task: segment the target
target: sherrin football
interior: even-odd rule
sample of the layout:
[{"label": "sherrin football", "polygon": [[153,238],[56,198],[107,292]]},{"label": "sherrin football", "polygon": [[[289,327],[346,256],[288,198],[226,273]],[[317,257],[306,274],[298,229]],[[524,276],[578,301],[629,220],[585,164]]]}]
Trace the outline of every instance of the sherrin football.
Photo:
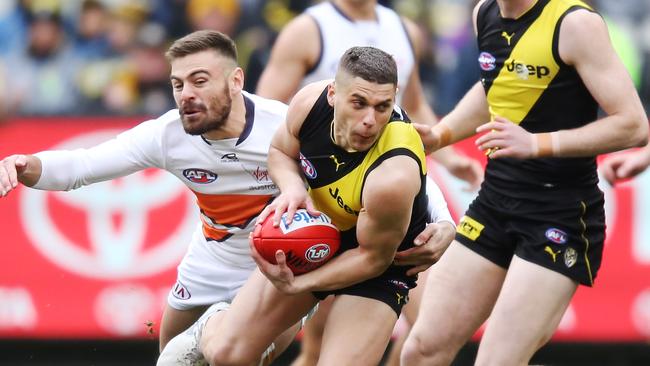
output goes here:
[{"label": "sherrin football", "polygon": [[272,222],[273,214],[269,215],[261,225],[257,225],[253,233],[253,244],[262,257],[271,263],[276,264],[275,253],[279,250],[285,251],[287,266],[297,275],[308,272],[322,265],[334,256],[340,245],[340,233],[328,216],[322,213],[318,216],[310,215],[306,209],[298,209],[294,215],[290,225],[286,224],[287,212],[284,213],[278,227],[274,227]]}]

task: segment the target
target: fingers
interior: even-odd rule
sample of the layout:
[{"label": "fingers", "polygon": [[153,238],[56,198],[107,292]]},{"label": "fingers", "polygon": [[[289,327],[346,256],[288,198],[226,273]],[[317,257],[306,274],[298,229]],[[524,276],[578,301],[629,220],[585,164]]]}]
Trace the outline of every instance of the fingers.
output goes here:
[{"label": "fingers", "polygon": [[629,178],[635,176],[644,170],[643,168],[635,165],[625,160],[621,165],[617,167],[618,169],[615,168],[615,179],[617,180]]},{"label": "fingers", "polygon": [[506,119],[504,119],[500,117],[496,117],[494,121],[491,121],[484,124],[478,127],[477,126],[476,132],[479,133],[485,132],[493,130],[497,131],[501,131],[508,127],[508,123],[511,123]]},{"label": "fingers", "polygon": [[407,269],[406,275],[408,276],[412,276],[425,271],[426,270],[432,265],[429,264],[425,264],[427,265],[422,265],[416,266],[408,270]]},{"label": "fingers", "polygon": [[312,200],[309,198],[308,198],[305,205],[307,207],[305,207],[309,214],[315,216],[320,216],[321,214],[321,212],[315,208],[315,207]]},{"label": "fingers", "polygon": [[249,245],[251,253],[251,256],[255,262],[262,273],[266,275],[268,273],[267,270],[268,263],[255,248],[252,238],[252,236],[249,236],[250,240],[249,241]]},{"label": "fingers", "polygon": [[408,263],[408,258],[414,255],[414,251],[419,247],[414,247],[412,248],[397,252],[394,257],[394,263],[397,265],[407,265],[412,263]]},{"label": "fingers", "polygon": [[431,128],[429,125],[417,123],[412,123],[413,126],[416,130],[421,136],[425,136],[429,134],[431,130]]},{"label": "fingers", "polygon": [[515,153],[515,149],[514,149],[510,147],[505,148],[503,147],[496,147],[488,154],[488,158],[493,159],[504,157],[516,157],[519,155]]},{"label": "fingers", "polygon": [[600,167],[601,172],[608,183],[613,186],[618,178],[617,170],[621,162],[615,161],[613,157],[604,162]]},{"label": "fingers", "polygon": [[[16,167],[16,160],[22,156],[18,155],[12,155],[0,161],[0,197],[4,197],[12,190],[18,186],[18,175]],[[23,159],[21,159],[21,166],[24,166],[26,164],[26,160],[23,155]]]},{"label": "fingers", "polygon": [[258,216],[256,221],[256,225],[261,225],[268,216],[274,209],[272,208],[272,204],[268,205],[267,205]]},{"label": "fingers", "polygon": [[[273,225],[274,227],[278,227],[284,213],[287,212],[287,207],[285,204],[281,204],[277,206],[276,206],[274,211],[273,218]],[[291,222],[293,217],[293,212],[291,215],[287,215],[286,219],[286,223],[288,226]]]},{"label": "fingers", "polygon": [[418,234],[414,240],[414,245],[418,246],[422,245],[429,241],[434,234],[436,230],[436,229],[435,225],[428,224],[423,231],[419,234]]}]

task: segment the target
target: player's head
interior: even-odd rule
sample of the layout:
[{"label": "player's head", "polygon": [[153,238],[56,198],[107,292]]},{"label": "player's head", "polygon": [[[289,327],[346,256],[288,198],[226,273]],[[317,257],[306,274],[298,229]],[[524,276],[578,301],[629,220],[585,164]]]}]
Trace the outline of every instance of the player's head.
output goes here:
[{"label": "player's head", "polygon": [[240,93],[243,87],[243,72],[237,64],[237,52],[234,42],[226,35],[217,31],[201,30],[190,34],[175,41],[166,52],[166,56],[171,65],[171,73],[170,77],[175,101],[179,109],[183,126],[186,132],[193,135],[201,134],[218,129],[224,125],[230,115],[232,104],[232,98]]},{"label": "player's head", "polygon": [[330,85],[328,92],[328,101],[334,108],[334,131],[336,142],[345,149],[351,151],[364,151],[370,148],[378,138],[384,127],[388,122],[392,112],[396,96],[397,76],[397,69],[395,61],[391,55],[379,49],[372,47],[354,47],[347,50],[341,58],[339,64],[334,83]]}]

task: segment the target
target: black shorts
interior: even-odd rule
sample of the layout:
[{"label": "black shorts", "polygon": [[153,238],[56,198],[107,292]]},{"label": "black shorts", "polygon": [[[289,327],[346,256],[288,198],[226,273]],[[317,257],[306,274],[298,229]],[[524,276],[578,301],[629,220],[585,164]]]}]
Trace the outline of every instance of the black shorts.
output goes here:
[{"label": "black shorts", "polygon": [[377,277],[345,288],[329,291],[319,291],[313,292],[314,296],[321,300],[325,299],[328,295],[339,295],[343,294],[363,297],[377,300],[386,304],[392,308],[399,318],[402,308],[409,300],[408,295],[410,289],[416,287],[415,276],[404,277],[400,276],[390,276],[385,273]]},{"label": "black shorts", "polygon": [[[605,232],[604,196],[598,188],[571,191],[552,189],[531,191],[527,198],[514,198],[494,191],[484,184],[457,227],[456,240],[477,253],[503,268],[508,268],[514,254],[523,259],[562,274],[584,285],[592,286],[601,262]],[[517,196],[525,196],[521,192],[517,192]]]}]

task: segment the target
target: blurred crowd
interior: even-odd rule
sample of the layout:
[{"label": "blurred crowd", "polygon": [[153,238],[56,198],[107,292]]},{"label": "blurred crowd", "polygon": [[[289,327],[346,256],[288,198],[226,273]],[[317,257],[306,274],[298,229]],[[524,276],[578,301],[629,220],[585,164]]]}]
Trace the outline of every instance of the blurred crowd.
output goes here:
[{"label": "blurred crowd", "polygon": [[[299,0],[1,0],[0,5],[0,120],[15,115],[156,115],[174,107],[164,52],[171,41],[196,29],[215,29],[228,34],[236,40],[240,54],[238,59],[246,72],[246,90],[253,91],[278,31],[291,19],[316,1]],[[477,55],[470,14],[476,0],[394,0],[379,2],[416,21],[427,36],[427,51],[420,70],[426,94],[438,114],[447,113],[469,87],[478,79]],[[592,3],[606,17],[617,49],[623,58],[646,104],[650,106],[650,0],[596,1]]]}]

